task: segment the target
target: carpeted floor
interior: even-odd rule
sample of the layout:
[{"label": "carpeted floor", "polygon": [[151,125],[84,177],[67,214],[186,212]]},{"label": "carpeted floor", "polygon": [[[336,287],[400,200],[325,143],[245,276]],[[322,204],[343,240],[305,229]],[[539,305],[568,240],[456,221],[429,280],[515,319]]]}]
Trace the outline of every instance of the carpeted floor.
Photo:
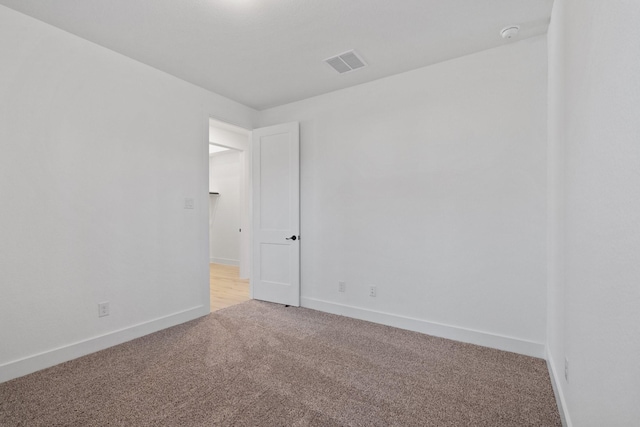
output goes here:
[{"label": "carpeted floor", "polygon": [[306,309],[250,301],[184,324],[8,382],[0,384],[0,426],[226,426],[561,426],[546,366],[543,360],[452,341]]}]

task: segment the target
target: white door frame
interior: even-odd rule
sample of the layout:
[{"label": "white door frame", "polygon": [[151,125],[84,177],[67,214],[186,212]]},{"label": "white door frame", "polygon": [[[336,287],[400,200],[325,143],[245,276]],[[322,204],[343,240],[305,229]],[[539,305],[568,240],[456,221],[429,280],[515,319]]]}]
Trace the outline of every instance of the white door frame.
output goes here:
[{"label": "white door frame", "polygon": [[[252,159],[254,154],[252,145],[252,135],[253,129],[247,129],[246,127],[237,125],[227,119],[221,118],[211,114],[207,114],[206,126],[207,142],[207,154],[210,141],[210,129],[211,121],[217,122],[216,124],[242,129],[247,132],[246,144],[218,144],[241,151],[242,155],[243,177],[243,208],[241,226],[245,244],[244,249],[244,258],[247,268],[246,275],[249,279],[249,290],[250,298],[254,300],[253,261],[253,248],[254,244],[253,221],[253,213]],[[298,303],[293,305],[299,305],[301,278],[298,272]],[[208,280],[207,282],[207,294],[209,294]],[[207,176],[207,190],[208,188],[209,176]],[[241,253],[243,250],[243,245],[241,242]],[[298,268],[300,261],[298,260]]]}]

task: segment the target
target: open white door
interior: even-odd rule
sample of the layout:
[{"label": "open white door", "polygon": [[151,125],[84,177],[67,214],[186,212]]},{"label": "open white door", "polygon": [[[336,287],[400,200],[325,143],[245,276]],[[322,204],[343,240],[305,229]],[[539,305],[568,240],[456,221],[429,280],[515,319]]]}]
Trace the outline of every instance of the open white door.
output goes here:
[{"label": "open white door", "polygon": [[300,295],[299,176],[299,122],[285,124],[256,129],[252,133],[253,243],[252,260],[252,278],[253,298],[288,305],[299,306]]}]

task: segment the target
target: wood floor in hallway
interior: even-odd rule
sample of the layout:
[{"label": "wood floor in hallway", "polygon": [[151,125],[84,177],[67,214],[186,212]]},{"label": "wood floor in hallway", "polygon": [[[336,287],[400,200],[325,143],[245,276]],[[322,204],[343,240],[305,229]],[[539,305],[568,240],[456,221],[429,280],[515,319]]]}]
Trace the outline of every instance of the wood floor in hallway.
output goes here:
[{"label": "wood floor in hallway", "polygon": [[219,264],[210,263],[210,303],[211,311],[215,311],[227,307],[249,300],[249,283],[248,279],[239,279],[239,267]]}]

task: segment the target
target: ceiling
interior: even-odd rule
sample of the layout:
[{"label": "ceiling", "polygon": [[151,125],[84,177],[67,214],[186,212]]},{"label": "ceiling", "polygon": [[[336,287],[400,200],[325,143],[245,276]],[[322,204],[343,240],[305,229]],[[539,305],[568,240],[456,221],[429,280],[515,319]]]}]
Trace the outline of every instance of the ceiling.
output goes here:
[{"label": "ceiling", "polygon": [[[544,33],[547,29],[553,0],[188,0],[0,0],[0,3],[192,83],[257,109],[264,109],[370,81]],[[369,66],[346,74],[339,74],[322,61],[354,48]],[[513,24],[522,27],[519,36],[509,41],[501,39],[500,29]]]}]

